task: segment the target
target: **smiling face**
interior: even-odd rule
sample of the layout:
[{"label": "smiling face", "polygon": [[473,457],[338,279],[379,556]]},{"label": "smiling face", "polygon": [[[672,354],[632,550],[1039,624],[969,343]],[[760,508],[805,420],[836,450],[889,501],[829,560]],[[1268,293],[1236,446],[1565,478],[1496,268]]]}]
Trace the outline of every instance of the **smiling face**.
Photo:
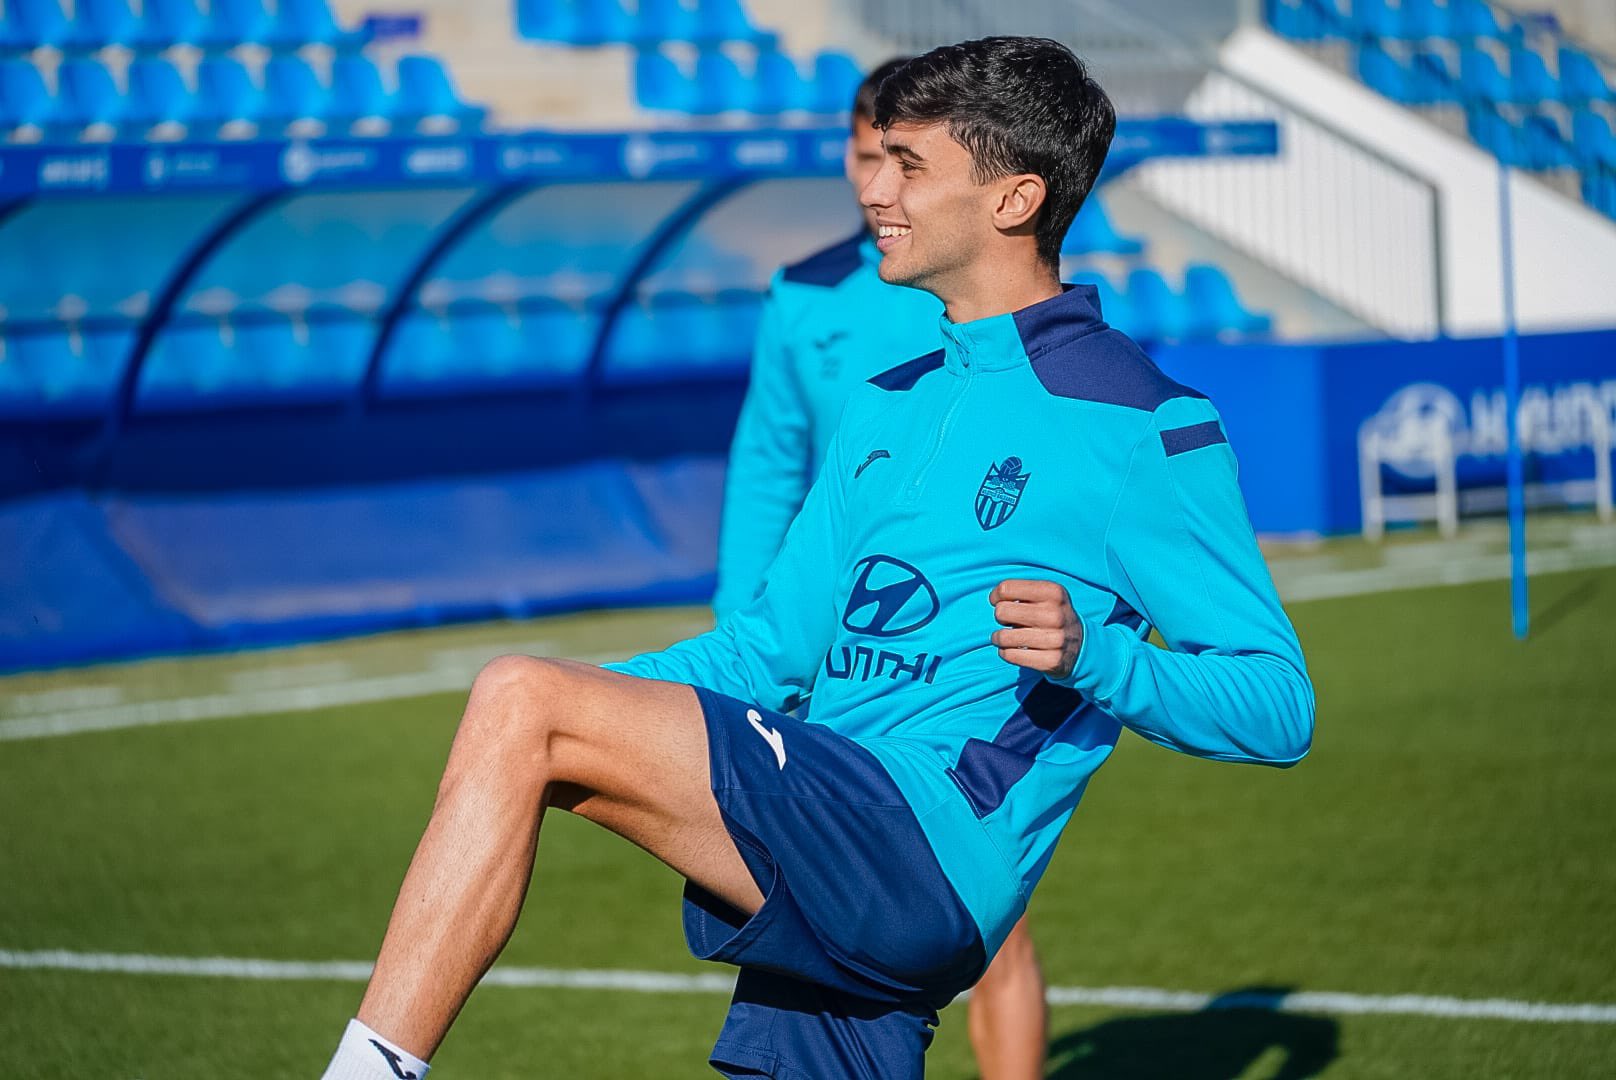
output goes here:
[{"label": "smiling face", "polygon": [[[885,161],[881,130],[875,128],[869,117],[862,115],[855,115],[845,154],[844,165],[845,174],[857,198]],[[870,208],[861,206],[867,229],[872,237],[876,235],[877,227],[875,214]]]},{"label": "smiling face", "polygon": [[878,274],[885,282],[924,289],[946,298],[951,281],[968,280],[975,264],[993,249],[995,185],[977,182],[970,153],[954,140],[943,123],[893,123],[883,133],[885,159],[861,192],[861,202],[876,228],[877,245],[883,255]]}]

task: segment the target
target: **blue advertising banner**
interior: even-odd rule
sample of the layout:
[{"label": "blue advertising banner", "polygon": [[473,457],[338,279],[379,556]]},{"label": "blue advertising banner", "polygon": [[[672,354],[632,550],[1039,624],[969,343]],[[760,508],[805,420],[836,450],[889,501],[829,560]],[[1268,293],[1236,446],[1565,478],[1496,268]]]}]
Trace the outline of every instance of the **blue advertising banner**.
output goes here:
[{"label": "blue advertising banner", "polygon": [[[8,146],[0,149],[0,198],[71,193],[148,193],[179,190],[267,190],[285,187],[382,187],[437,183],[495,184],[530,180],[682,178],[748,174],[832,176],[841,174],[846,131],[839,127],[819,128],[575,133],[538,131],[453,137],[276,139],[232,142],[128,143]],[[1113,175],[1146,158],[1166,156],[1273,155],[1277,150],[1277,128],[1269,121],[1208,123],[1170,117],[1119,121],[1108,168]]]},{"label": "blue advertising banner", "polygon": [[[1441,446],[1450,448],[1461,493],[1503,486],[1507,432],[1500,341],[1494,338],[1421,342],[1382,342],[1310,346],[1188,346],[1159,349],[1158,360],[1171,375],[1208,394],[1222,411],[1230,440],[1240,457],[1242,482],[1256,529],[1269,533],[1344,533],[1361,529],[1360,438],[1369,429],[1379,438],[1383,482],[1389,490],[1432,490]],[[1544,486],[1591,483],[1596,475],[1595,456],[1616,426],[1616,331],[1521,336],[1522,392],[1517,415],[1529,481]]]}]

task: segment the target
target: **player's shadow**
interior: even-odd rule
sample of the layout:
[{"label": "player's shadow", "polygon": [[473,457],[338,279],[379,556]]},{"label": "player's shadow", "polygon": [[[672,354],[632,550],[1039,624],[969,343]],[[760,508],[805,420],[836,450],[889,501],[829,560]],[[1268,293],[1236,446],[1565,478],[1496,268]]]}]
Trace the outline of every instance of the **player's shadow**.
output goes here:
[{"label": "player's shadow", "polygon": [[1057,1080],[1303,1080],[1316,1076],[1338,1056],[1338,1024],[1330,1019],[1274,1011],[1286,988],[1250,987],[1222,994],[1200,1012],[1118,1018],[1056,1037],[1050,1046],[1048,1076]]}]

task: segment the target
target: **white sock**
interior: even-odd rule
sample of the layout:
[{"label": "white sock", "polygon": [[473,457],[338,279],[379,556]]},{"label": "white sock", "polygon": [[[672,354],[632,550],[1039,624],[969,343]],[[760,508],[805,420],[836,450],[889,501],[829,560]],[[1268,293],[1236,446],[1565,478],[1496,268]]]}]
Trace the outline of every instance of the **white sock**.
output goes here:
[{"label": "white sock", "polygon": [[429,1069],[428,1064],[374,1031],[356,1018],[350,1021],[331,1061],[321,1080],[424,1080]]}]

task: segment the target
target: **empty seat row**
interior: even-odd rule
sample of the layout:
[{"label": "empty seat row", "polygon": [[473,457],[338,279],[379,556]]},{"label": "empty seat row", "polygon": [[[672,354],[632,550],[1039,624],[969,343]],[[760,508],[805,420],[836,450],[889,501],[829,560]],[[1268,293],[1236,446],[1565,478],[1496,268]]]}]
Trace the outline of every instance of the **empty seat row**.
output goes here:
[{"label": "empty seat row", "polygon": [[796,111],[835,115],[849,110],[863,75],[855,60],[843,53],[823,52],[814,58],[809,76],[802,73],[790,57],[772,48],[759,48],[747,69],[721,49],[701,49],[689,65],[665,51],[647,50],[637,54],[634,71],[635,101],[645,109],[702,116],[736,111],[756,115],[773,115]]},{"label": "empty seat row", "polygon": [[1268,21],[1279,34],[1299,40],[1327,40],[1361,38],[1502,40],[1519,36],[1519,27],[1483,0],[1404,0],[1400,4],[1387,0],[1267,0]]},{"label": "empty seat row", "polygon": [[1356,62],[1358,76],[1371,87],[1400,103],[1416,105],[1483,101],[1532,105],[1558,102],[1569,106],[1616,102],[1616,95],[1599,68],[1583,58],[1588,65],[1576,79],[1565,74],[1576,66],[1562,56],[1559,75],[1551,73],[1540,54],[1521,47],[1511,52],[1507,71],[1489,51],[1468,47],[1459,48],[1457,74],[1444,50],[1425,46],[1392,49],[1376,41],[1358,47]]},{"label": "empty seat row", "polygon": [[135,334],[131,327],[88,329],[37,326],[23,329],[0,324],[0,416],[52,414],[91,415],[104,412],[115,392]]},{"label": "empty seat row", "polygon": [[359,47],[367,37],[363,31],[341,29],[334,20],[326,0],[276,0],[271,8],[262,0],[209,0],[206,12],[193,0],[142,0],[138,15],[127,0],[74,0],[74,17],[66,16],[59,0],[7,0],[5,16],[0,19],[0,50],[25,51],[51,46],[68,52],[93,51],[118,44],[140,52],[160,51],[182,43],[210,50],[223,50],[246,44],[260,44],[280,51],[317,43],[343,49]]},{"label": "empty seat row", "polygon": [[[580,310],[552,300],[534,298],[513,306],[478,300],[456,301],[443,312],[413,311],[405,317],[391,340],[383,364],[383,384],[391,393],[438,393],[447,387],[495,382],[531,386],[570,385],[584,375],[601,328],[602,311],[597,308]],[[753,291],[734,289],[707,296],[678,292],[660,292],[627,305],[618,315],[601,374],[607,382],[642,382],[704,374],[734,375],[748,363],[762,299]]]},{"label": "empty seat row", "polygon": [[707,45],[731,42],[773,43],[775,37],[754,27],[739,0],[638,0],[630,9],[619,0],[514,0],[518,35],[531,40],[583,46],[610,44],[652,45],[671,40]]},{"label": "empty seat row", "polygon": [[364,55],[335,57],[328,84],[299,56],[275,56],[266,63],[261,84],[243,63],[231,57],[205,57],[197,67],[194,87],[175,64],[160,58],[137,58],[127,69],[127,90],[121,92],[110,69],[94,59],[65,60],[57,70],[57,94],[51,94],[38,68],[25,59],[0,60],[0,132],[16,137],[26,130],[45,138],[142,136],[163,125],[182,128],[192,137],[238,137],[246,126],[248,134],[274,134],[301,121],[316,122],[330,129],[383,130],[400,124],[445,126],[476,125],[484,110],[461,103],[441,64],[432,57],[402,57],[397,64],[397,91],[388,90],[377,67]]},{"label": "empty seat row", "polygon": [[1266,314],[1249,310],[1240,300],[1231,282],[1219,268],[1205,264],[1191,264],[1185,268],[1182,291],[1175,290],[1159,271],[1144,266],[1130,271],[1122,290],[1100,272],[1080,270],[1069,277],[1095,285],[1098,292],[1102,315],[1107,323],[1140,341],[1197,341],[1265,335],[1272,329],[1272,319]]}]

